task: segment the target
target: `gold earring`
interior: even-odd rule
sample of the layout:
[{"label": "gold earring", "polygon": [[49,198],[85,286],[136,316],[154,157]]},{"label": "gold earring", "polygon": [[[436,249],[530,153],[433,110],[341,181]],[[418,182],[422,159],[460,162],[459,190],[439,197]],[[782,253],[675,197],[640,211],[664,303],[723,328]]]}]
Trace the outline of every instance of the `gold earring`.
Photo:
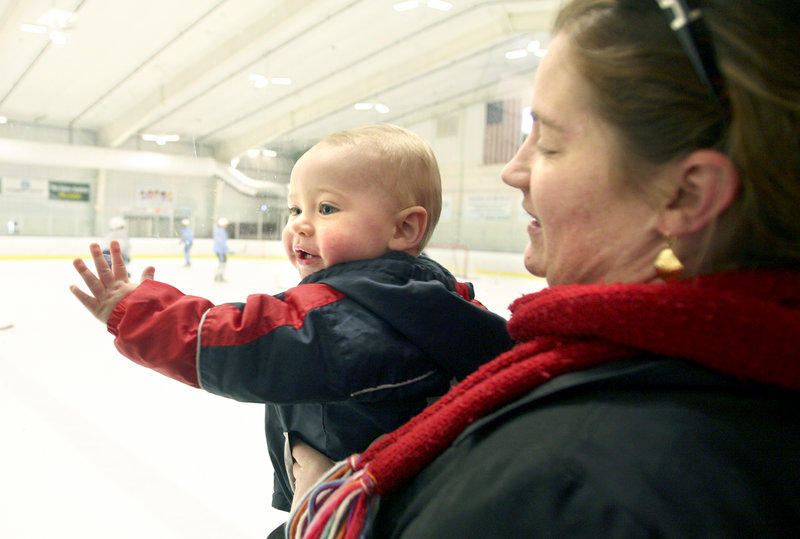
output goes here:
[{"label": "gold earring", "polygon": [[658,277],[667,282],[677,281],[681,278],[684,267],[673,251],[672,248],[676,242],[673,237],[667,236],[665,246],[658,255],[654,264]]}]

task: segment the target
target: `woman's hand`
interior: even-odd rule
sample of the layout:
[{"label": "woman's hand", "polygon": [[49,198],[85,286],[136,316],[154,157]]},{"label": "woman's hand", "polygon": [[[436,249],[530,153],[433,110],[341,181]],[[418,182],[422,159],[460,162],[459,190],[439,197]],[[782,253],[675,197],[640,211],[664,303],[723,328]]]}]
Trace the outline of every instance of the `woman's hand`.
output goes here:
[{"label": "woman's hand", "polygon": [[291,509],[293,512],[297,505],[303,497],[319,479],[325,475],[333,466],[334,462],[321,453],[301,441],[297,440],[292,443],[292,455],[294,463],[292,471],[295,481],[295,490]]},{"label": "woman's hand", "polygon": [[[103,254],[100,246],[96,243],[90,244],[90,250],[97,273],[96,277],[81,259],[74,259],[73,265],[84,281],[92,295],[87,294],[75,285],[70,285],[70,290],[83,305],[97,318],[103,323],[107,323],[109,316],[119,302],[133,292],[138,285],[129,281],[127,271],[121,253],[118,241],[112,241],[109,246],[111,261],[111,268]],[[147,267],[142,274],[142,280],[153,279],[155,270],[153,267]]]}]

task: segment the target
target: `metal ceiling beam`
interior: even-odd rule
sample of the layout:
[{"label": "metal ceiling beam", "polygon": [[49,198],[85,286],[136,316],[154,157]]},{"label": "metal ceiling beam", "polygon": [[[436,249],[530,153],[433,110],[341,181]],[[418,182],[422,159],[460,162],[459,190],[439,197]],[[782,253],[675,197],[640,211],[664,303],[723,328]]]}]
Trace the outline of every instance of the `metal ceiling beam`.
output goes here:
[{"label": "metal ceiling beam", "polygon": [[197,94],[207,92],[221,81],[225,81],[235,74],[231,72],[231,65],[239,66],[234,71],[238,72],[253,61],[254,56],[260,58],[266,45],[272,37],[270,33],[289,21],[303,16],[310,8],[324,3],[320,0],[294,0],[282,3],[233,37],[211,54],[200,61],[188,67],[149,95],[145,96],[136,104],[102,129],[100,135],[101,142],[107,146],[114,147],[120,145],[144,126],[174,109],[193,99]]},{"label": "metal ceiling beam", "polygon": [[[257,147],[315,119],[327,115],[398,84],[421,77],[439,66],[454,62],[478,49],[483,48],[516,34],[547,31],[551,22],[552,10],[544,7],[535,11],[504,13],[489,20],[482,26],[431,47],[430,54],[420,56],[410,49],[403,58],[391,65],[380,63],[374,65],[381,67],[361,79],[340,84],[337,88],[331,77],[327,75],[325,87],[317,93],[318,97],[286,111],[278,116],[269,115],[269,108],[258,121],[259,127],[216,146],[213,151],[218,161],[227,162],[242,154],[250,148]],[[303,93],[311,93],[310,88]],[[441,36],[447,32],[440,31]]]}]

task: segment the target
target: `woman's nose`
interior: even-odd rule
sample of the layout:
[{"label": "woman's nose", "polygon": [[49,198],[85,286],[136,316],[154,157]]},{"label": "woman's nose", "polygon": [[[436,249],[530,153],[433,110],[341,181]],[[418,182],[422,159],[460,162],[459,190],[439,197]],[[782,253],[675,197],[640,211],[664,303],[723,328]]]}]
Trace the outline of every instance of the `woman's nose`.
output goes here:
[{"label": "woman's nose", "polygon": [[512,187],[520,189],[527,190],[530,182],[531,158],[531,152],[527,138],[515,155],[504,167],[501,172],[501,177],[504,183]]}]

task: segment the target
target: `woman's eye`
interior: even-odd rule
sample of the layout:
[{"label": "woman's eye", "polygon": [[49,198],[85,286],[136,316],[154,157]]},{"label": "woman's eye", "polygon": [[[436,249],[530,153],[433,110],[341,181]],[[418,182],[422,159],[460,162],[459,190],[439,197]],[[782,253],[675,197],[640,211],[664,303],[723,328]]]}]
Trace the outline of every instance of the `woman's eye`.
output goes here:
[{"label": "woman's eye", "polygon": [[556,151],[545,148],[537,144],[536,149],[539,154],[546,156],[555,155]]},{"label": "woman's eye", "polygon": [[321,204],[319,210],[322,215],[329,215],[336,212],[337,210],[336,208],[328,204]]}]

